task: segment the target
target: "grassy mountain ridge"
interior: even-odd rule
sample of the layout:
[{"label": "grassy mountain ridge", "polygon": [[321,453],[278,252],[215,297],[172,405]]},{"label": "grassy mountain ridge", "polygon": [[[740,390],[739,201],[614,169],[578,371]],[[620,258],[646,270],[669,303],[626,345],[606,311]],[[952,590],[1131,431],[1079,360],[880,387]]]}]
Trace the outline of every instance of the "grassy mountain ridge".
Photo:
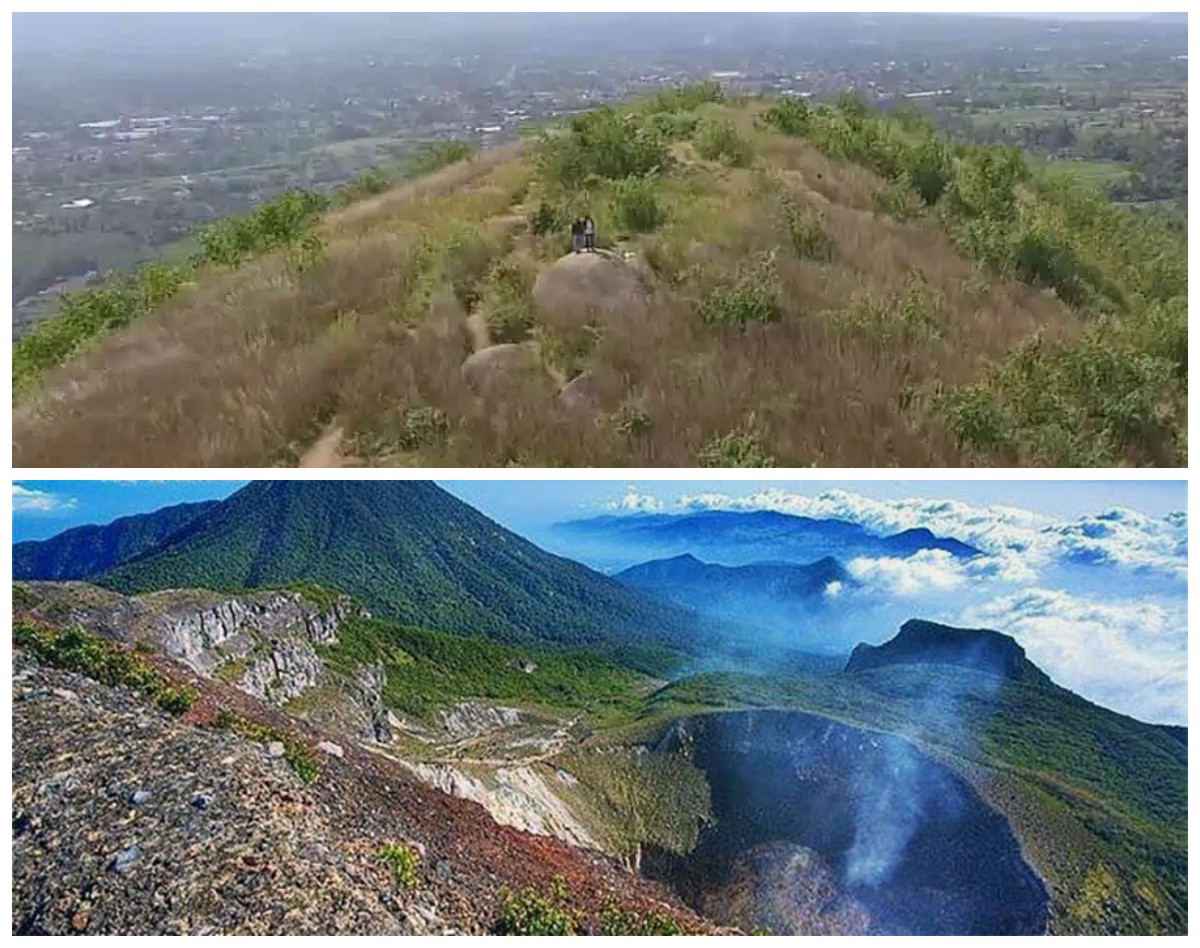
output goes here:
[{"label": "grassy mountain ridge", "polygon": [[124,517],[102,526],[84,526],[65,531],[47,540],[13,543],[13,578],[52,580],[81,579],[96,575],[151,549],[213,507],[216,501],[171,505],[150,513]]},{"label": "grassy mountain ridge", "polygon": [[508,644],[552,643],[560,646],[587,647],[609,654],[619,648],[632,664],[657,668],[671,661],[672,650],[694,650],[702,644],[705,622],[681,610],[654,602],[574,562],[547,553],[496,524],[428,481],[286,481],[253,483],[207,511],[161,545],[94,578],[97,584],[125,593],[194,586],[225,590],[309,582],[334,588],[361,599],[375,614],[405,623],[490,638]]},{"label": "grassy mountain ridge", "polygon": [[[729,101],[713,83],[580,115],[508,151],[490,153],[290,226],[228,263],[209,262],[186,284],[161,280],[139,297],[137,318],[120,320],[20,394],[14,411],[14,456],[22,466],[67,464],[85,453],[96,465],[296,463],[326,433],[335,447],[324,460],[386,465],[1041,465],[1177,465],[1186,460],[1186,240],[1150,218],[1116,207],[1066,173],[1039,168],[1014,149],[964,147],[938,136],[917,113],[875,114],[851,97],[814,108],[796,100]],[[594,283],[565,254],[569,219],[591,210],[607,256]],[[501,342],[527,348],[484,392],[461,370],[467,357]],[[561,399],[565,384],[582,374],[586,382]]]}]

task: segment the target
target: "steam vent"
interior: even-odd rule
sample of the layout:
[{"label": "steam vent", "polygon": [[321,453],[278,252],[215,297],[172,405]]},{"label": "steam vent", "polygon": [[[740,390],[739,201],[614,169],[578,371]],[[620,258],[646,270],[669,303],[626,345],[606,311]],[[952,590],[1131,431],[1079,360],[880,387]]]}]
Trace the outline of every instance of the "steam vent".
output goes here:
[{"label": "steam vent", "polygon": [[692,906],[722,923],[779,934],[1042,934],[1048,923],[1048,896],[1043,883],[1024,860],[1010,827],[965,781],[903,739],[845,726],[816,716],[784,711],[749,711],[682,720],[664,737],[664,751],[688,746],[711,785],[714,822],[703,831],[694,852],[682,858],[655,851],[643,863],[650,874],[672,885]]}]

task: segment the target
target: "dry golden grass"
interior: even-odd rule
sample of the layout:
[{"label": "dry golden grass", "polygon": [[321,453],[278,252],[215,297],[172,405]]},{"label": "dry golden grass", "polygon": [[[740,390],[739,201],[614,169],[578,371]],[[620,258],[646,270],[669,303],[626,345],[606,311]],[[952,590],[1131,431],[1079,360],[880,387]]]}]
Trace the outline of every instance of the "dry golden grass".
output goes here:
[{"label": "dry golden grass", "polygon": [[[898,222],[872,211],[880,180],[861,168],[830,161],[804,144],[744,127],[764,167],[730,169],[709,162],[684,166],[664,185],[670,212],[666,227],[624,245],[665,266],[645,294],[614,307],[572,295],[569,279],[538,306],[530,336],[539,342],[546,371],[523,374],[484,398],[465,385],[460,366],[487,334],[481,332],[490,298],[481,290],[498,259],[545,267],[554,242],[524,232],[529,176],[516,148],[483,156],[352,206],[320,225],[327,249],[317,264],[301,274],[275,254],[234,272],[212,272],[161,311],[109,336],[56,372],[14,410],[14,462],[21,466],[258,466],[336,457],[336,463],[457,466],[692,466],[707,443],[732,430],[751,430],[779,466],[932,466],[986,463],[993,459],[963,453],[928,406],[931,392],[972,380],[1034,330],[1073,334],[1078,317],[1051,296],[983,276],[931,220]],[[705,295],[766,255],[778,282],[779,321],[742,327],[706,325],[698,312]],[[781,193],[820,215],[833,248],[830,260],[803,259],[791,249],[775,198]],[[567,408],[555,398],[559,384],[582,370],[592,377],[602,410],[594,413]],[[918,323],[905,322],[903,300],[911,293],[926,294]]]}]

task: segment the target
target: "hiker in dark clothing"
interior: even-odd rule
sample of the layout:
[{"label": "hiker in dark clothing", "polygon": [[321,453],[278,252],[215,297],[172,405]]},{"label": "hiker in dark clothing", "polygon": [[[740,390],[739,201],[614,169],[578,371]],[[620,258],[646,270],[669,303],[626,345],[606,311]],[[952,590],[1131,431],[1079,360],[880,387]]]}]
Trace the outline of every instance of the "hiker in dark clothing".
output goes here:
[{"label": "hiker in dark clothing", "polygon": [[585,217],[583,222],[584,244],[586,250],[594,252],[596,248],[595,240],[596,236],[596,227],[594,221],[590,214]]},{"label": "hiker in dark clothing", "polygon": [[572,247],[574,253],[580,253],[584,248],[585,241],[584,234],[584,223],[582,219],[577,217],[573,222],[571,227]]}]

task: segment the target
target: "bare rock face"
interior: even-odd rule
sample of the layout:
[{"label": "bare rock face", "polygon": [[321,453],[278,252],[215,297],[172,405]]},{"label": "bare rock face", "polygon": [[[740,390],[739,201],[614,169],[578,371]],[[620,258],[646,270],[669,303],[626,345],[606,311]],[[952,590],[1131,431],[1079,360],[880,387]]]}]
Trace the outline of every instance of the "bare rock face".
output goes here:
[{"label": "bare rock face", "polygon": [[469,775],[449,764],[404,761],[402,765],[421,781],[447,794],[478,803],[483,806],[497,823],[540,836],[552,836],[578,847],[594,849],[600,848],[595,839],[541,774],[529,766],[501,767],[485,777]]},{"label": "bare rock face", "polygon": [[325,670],[324,664],[317,656],[310,643],[301,641],[275,642],[269,653],[255,661],[236,683],[240,689],[275,704],[281,704],[294,698],[319,682]]},{"label": "bare rock face", "polygon": [[539,274],[532,291],[535,315],[538,321],[560,328],[577,328],[592,320],[603,321],[606,313],[622,312],[644,305],[648,294],[644,279],[638,268],[620,256],[604,252],[569,254]]},{"label": "bare rock face", "polygon": [[380,664],[361,666],[355,673],[355,684],[359,690],[358,702],[365,711],[368,719],[368,737],[382,744],[392,743],[394,739],[390,713],[383,704],[382,693],[386,680],[385,668]]},{"label": "bare rock face", "polygon": [[468,702],[457,705],[442,713],[443,724],[448,732],[455,738],[474,737],[504,728],[512,727],[521,723],[522,717],[519,711],[512,708],[492,706],[479,703]]},{"label": "bare rock face", "polygon": [[531,346],[516,344],[499,344],[482,349],[474,353],[463,362],[461,370],[467,384],[478,394],[487,394],[502,388],[505,384],[517,381],[522,377],[540,371],[540,363],[536,350]]},{"label": "bare rock face", "polygon": [[338,599],[327,605],[318,605],[295,593],[274,593],[230,598],[203,605],[187,604],[164,611],[154,624],[155,636],[166,654],[206,676],[223,673],[244,691],[277,703],[288,701],[319,681],[325,669],[313,646],[336,644],[339,626],[351,615],[363,613],[350,599]]}]

